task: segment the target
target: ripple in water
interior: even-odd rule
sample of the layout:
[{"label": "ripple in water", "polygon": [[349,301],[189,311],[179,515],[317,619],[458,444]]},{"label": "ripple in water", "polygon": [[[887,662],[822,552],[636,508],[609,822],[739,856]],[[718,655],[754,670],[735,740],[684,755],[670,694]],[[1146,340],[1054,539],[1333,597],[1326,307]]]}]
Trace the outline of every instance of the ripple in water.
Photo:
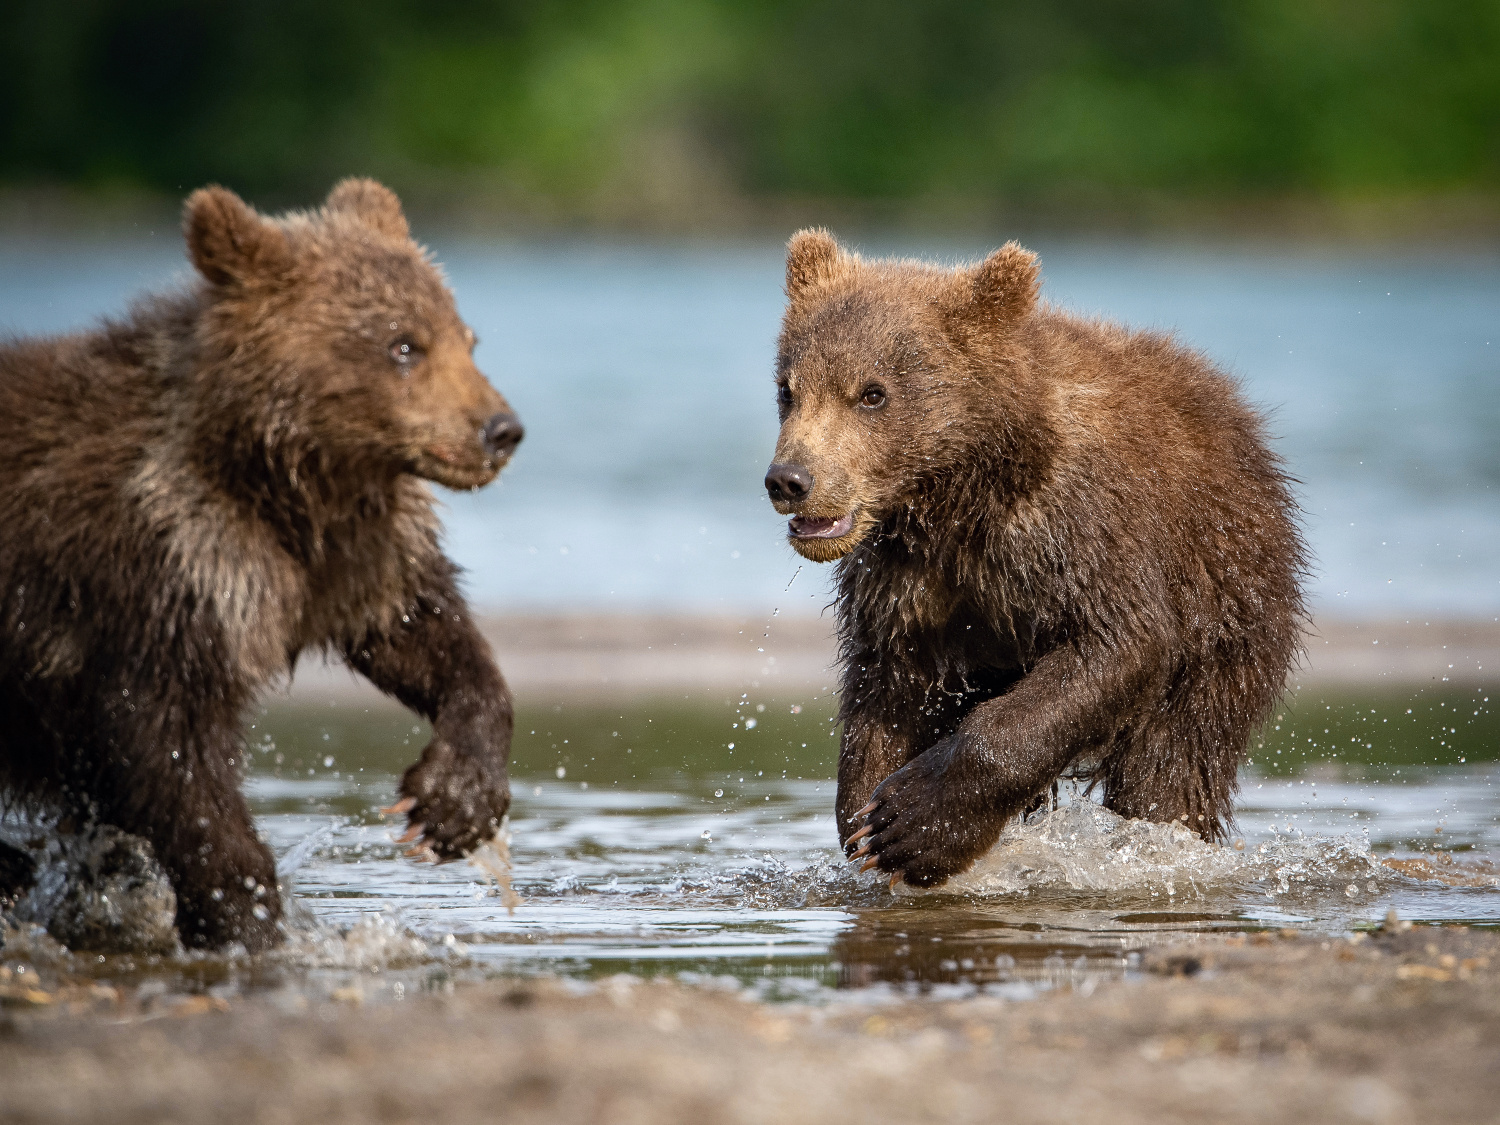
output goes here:
[{"label": "ripple in water", "polygon": [[[718,761],[706,767],[592,775],[576,757],[565,780],[551,770],[518,771],[512,833],[513,910],[493,877],[471,864],[426,865],[407,859],[376,810],[391,800],[397,774],[388,768],[350,768],[347,748],[340,768],[257,769],[246,790],[289,893],[287,944],[263,959],[160,952],[161,883],[116,872],[107,890],[85,899],[137,956],[107,958],[96,973],[149,970],[199,980],[207,964],[234,979],[346,988],[353,979],[417,988],[461,975],[554,973],[581,980],[662,973],[753,988],[760,995],[809,996],[844,986],[1004,988],[1076,982],[1091,973],[1129,971],[1129,954],[1150,941],[1197,931],[1294,927],[1335,932],[1376,924],[1392,907],[1407,919],[1477,923],[1500,921],[1500,823],[1492,793],[1500,770],[1492,763],[1417,769],[1373,782],[1352,771],[1246,775],[1238,814],[1241,839],[1227,846],[1207,845],[1184,827],[1125,820],[1077,796],[1051,812],[1011,829],[973,869],[936,890],[899,889],[844,862],[834,843],[833,782]],[[11,921],[29,923],[32,947],[64,901],[62,871],[81,872],[78,847],[59,845],[53,866]],[[84,948],[89,941],[57,927],[64,943]],[[11,928],[6,958],[26,943]]]}]

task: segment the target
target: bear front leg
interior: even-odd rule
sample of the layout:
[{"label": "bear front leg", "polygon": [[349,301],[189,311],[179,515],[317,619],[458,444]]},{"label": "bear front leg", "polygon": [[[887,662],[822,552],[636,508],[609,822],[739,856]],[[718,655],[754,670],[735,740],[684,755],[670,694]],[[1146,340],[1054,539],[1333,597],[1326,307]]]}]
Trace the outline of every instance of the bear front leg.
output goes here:
[{"label": "bear front leg", "polygon": [[176,925],[184,946],[215,950],[236,941],[254,954],[280,943],[282,907],[274,858],[255,831],[251,815],[239,791],[236,777],[209,809],[207,802],[194,798],[183,812],[188,821],[175,825],[161,843],[151,836],[153,847],[172,880],[177,899]]},{"label": "bear front leg", "polygon": [[466,605],[448,583],[448,588],[425,594],[393,630],[366,636],[346,650],[347,661],[376,685],[433,723],[433,737],[421,757],[402,777],[398,807],[408,813],[409,829],[402,842],[411,841],[443,862],[460,858],[495,836],[511,802],[507,770],[513,727],[512,698],[484,638],[473,624]]},{"label": "bear front leg", "polygon": [[1018,814],[1084,750],[1109,738],[1115,724],[1111,717],[1127,678],[1120,669],[1086,671],[1083,661],[1072,651],[1057,650],[1047,655],[1007,693],[975,707],[952,734],[921,753],[884,780],[857,814],[865,824],[851,839],[864,841],[852,858],[868,856],[865,867],[875,867],[914,886],[933,886],[964,870],[995,843],[1008,819]]},{"label": "bear front leg", "polygon": [[179,731],[162,731],[160,742],[119,757],[87,786],[99,820],[149,840],[156,857],[171,880],[177,901],[175,923],[184,946],[214,950],[237,941],[254,953],[280,943],[281,904],[273,855],[256,833],[251,813],[240,791],[234,737],[228,733],[220,741],[201,728],[194,739],[185,726]]},{"label": "bear front leg", "polygon": [[846,720],[840,756],[835,807],[839,837],[847,855],[856,845],[856,835],[865,822],[858,814],[882,779],[888,776],[911,757],[915,749],[899,730],[892,730],[889,725],[862,716],[860,720]]},{"label": "bear front leg", "polygon": [[840,746],[835,807],[838,834],[847,854],[856,847],[854,836],[865,822],[859,813],[879,784],[913,757],[926,742],[913,717],[921,712],[923,704],[869,673],[883,665],[877,656],[869,654],[846,661],[847,670],[840,688],[842,734]]}]

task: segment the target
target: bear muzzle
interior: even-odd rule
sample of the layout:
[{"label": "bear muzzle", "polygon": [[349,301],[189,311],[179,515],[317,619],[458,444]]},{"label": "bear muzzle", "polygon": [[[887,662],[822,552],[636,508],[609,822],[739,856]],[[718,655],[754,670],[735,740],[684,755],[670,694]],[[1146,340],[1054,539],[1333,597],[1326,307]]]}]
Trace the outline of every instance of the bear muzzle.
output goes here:
[{"label": "bear muzzle", "polygon": [[461,437],[455,434],[422,443],[413,453],[409,469],[417,475],[451,488],[469,490],[482,487],[492,481],[505,466],[524,436],[524,428],[518,417],[510,411],[499,411],[479,425],[467,430],[467,437]]},{"label": "bear muzzle", "polygon": [[487,455],[497,460],[508,459],[523,439],[525,430],[518,416],[507,411],[494,414],[480,429],[480,441]]},{"label": "bear muzzle", "polygon": [[805,500],[812,490],[815,482],[811,471],[804,466],[792,463],[776,463],[771,465],[764,480],[764,484],[773,503],[797,504]]}]

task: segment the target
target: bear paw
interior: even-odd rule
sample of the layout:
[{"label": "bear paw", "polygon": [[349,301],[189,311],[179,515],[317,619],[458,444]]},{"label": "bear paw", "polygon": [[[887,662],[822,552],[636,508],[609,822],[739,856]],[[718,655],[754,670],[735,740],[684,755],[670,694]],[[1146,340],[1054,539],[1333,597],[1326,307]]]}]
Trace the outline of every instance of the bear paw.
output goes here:
[{"label": "bear paw", "polygon": [[969,867],[998,837],[1005,818],[996,814],[991,801],[985,800],[983,779],[966,768],[957,734],[937,744],[886,778],[875,790],[870,802],[854,815],[865,820],[865,826],[851,835],[845,847],[864,841],[849,859],[867,859],[862,870],[877,868],[891,876],[892,887],[900,880],[917,887],[935,886]]},{"label": "bear paw", "polygon": [[399,789],[403,797],[390,811],[408,813],[409,829],[397,842],[414,844],[409,854],[429,854],[440,863],[462,858],[487,841],[494,838],[509,807],[510,793],[505,768],[496,758],[458,751],[441,736],[435,736],[424,752],[422,758],[405,772]]}]

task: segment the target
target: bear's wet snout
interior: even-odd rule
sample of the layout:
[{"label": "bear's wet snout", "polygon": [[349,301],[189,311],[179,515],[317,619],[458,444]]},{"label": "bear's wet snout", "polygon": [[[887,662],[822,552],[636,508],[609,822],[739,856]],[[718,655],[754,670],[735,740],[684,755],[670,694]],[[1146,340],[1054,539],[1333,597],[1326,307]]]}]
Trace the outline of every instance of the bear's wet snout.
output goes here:
[{"label": "bear's wet snout", "polygon": [[767,490],[772,501],[798,502],[806,498],[813,486],[814,479],[810,471],[803,466],[789,463],[771,464],[764,482]]},{"label": "bear's wet snout", "polygon": [[805,499],[813,487],[814,479],[810,471],[804,466],[791,463],[778,463],[770,466],[764,481],[767,490],[772,501],[780,501],[796,503]]},{"label": "bear's wet snout", "polygon": [[524,436],[524,428],[517,415],[507,412],[501,412],[491,417],[481,429],[481,440],[487,454],[496,457],[509,456],[519,444]]}]

